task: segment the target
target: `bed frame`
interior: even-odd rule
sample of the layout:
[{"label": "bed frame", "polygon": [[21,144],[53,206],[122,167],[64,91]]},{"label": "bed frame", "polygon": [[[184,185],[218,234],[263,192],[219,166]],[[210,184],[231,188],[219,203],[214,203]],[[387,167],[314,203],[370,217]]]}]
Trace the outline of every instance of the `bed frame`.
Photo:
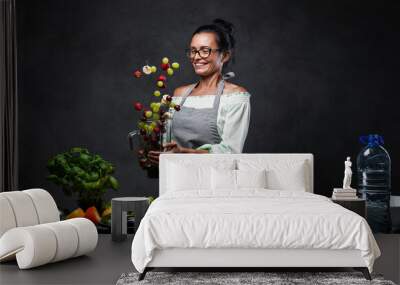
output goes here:
[{"label": "bed frame", "polygon": [[[337,268],[349,267],[362,272],[367,281],[372,279],[359,250],[340,250],[318,249],[282,249],[218,248],[203,249],[191,248],[170,248],[168,249],[159,249],[154,252],[153,259],[139,276],[139,280],[143,280],[147,272],[156,268],[228,268],[237,269],[237,271],[246,271],[246,269],[263,268]],[[223,158],[261,158],[271,160],[280,160],[284,159],[297,160],[304,160],[308,167],[306,191],[313,193],[313,154],[161,154],[159,167],[160,169],[159,192],[160,196],[166,192],[165,186],[168,178],[167,171],[169,161],[195,160],[204,161],[211,161]]]}]

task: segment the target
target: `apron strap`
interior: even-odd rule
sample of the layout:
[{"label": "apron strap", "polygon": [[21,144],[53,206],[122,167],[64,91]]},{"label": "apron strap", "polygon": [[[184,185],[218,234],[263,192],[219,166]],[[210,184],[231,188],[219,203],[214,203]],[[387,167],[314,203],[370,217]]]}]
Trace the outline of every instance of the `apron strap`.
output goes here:
[{"label": "apron strap", "polygon": [[187,97],[189,96],[192,91],[198,84],[199,83],[195,83],[188,87],[182,97],[183,97],[179,105],[182,107],[184,103],[185,102]]},{"label": "apron strap", "polygon": [[217,92],[217,93],[214,100],[213,107],[218,113],[218,110],[220,102],[220,98],[223,93],[224,88],[225,84],[225,80],[231,78],[232,78],[236,75],[232,72],[228,72],[222,76],[222,80],[218,83]]}]

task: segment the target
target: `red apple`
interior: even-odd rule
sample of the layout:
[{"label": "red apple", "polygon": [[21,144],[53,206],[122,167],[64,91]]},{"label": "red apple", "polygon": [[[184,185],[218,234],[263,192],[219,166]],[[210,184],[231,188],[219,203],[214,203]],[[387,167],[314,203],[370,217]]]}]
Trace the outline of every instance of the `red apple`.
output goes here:
[{"label": "red apple", "polygon": [[169,68],[170,68],[170,67],[169,63],[162,63],[161,65],[161,69],[166,70]]},{"label": "red apple", "polygon": [[142,110],[143,106],[140,102],[135,102],[134,105],[135,110],[140,111]]},{"label": "red apple", "polygon": [[139,70],[137,70],[133,72],[134,77],[139,78],[142,76],[142,72]]},{"label": "red apple", "polygon": [[167,78],[163,75],[161,75],[156,79],[159,81],[166,81]]},{"label": "red apple", "polygon": [[156,127],[152,130],[156,133],[159,133],[160,132],[160,128],[158,127]]}]

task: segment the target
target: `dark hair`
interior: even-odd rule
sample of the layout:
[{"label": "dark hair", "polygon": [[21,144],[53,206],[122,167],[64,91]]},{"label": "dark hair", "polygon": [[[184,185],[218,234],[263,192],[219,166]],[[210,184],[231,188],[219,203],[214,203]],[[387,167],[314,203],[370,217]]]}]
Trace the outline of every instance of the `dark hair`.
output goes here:
[{"label": "dark hair", "polygon": [[234,50],[236,41],[233,35],[234,33],[234,26],[233,24],[222,19],[217,18],[213,20],[212,24],[204,25],[197,28],[192,35],[192,38],[196,34],[203,32],[211,32],[215,34],[218,47],[222,52],[230,52],[231,56],[228,62],[224,63],[226,67],[231,59],[234,63]]}]

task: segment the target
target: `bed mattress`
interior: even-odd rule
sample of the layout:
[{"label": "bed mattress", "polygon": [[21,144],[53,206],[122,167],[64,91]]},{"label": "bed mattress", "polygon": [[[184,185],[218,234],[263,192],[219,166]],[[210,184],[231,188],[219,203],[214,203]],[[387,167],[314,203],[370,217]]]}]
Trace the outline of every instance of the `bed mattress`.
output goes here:
[{"label": "bed mattress", "polygon": [[330,201],[327,197],[306,192],[257,189],[243,189],[239,191],[221,191],[217,193],[204,191],[184,191],[167,193],[156,199],[150,206],[137,231],[132,244],[132,261],[136,269],[141,273],[152,259],[156,250],[177,248],[182,249],[220,249],[224,248],[239,249],[306,249],[359,250],[366,266],[372,272],[374,260],[381,254],[379,249],[366,220],[360,216]]}]

